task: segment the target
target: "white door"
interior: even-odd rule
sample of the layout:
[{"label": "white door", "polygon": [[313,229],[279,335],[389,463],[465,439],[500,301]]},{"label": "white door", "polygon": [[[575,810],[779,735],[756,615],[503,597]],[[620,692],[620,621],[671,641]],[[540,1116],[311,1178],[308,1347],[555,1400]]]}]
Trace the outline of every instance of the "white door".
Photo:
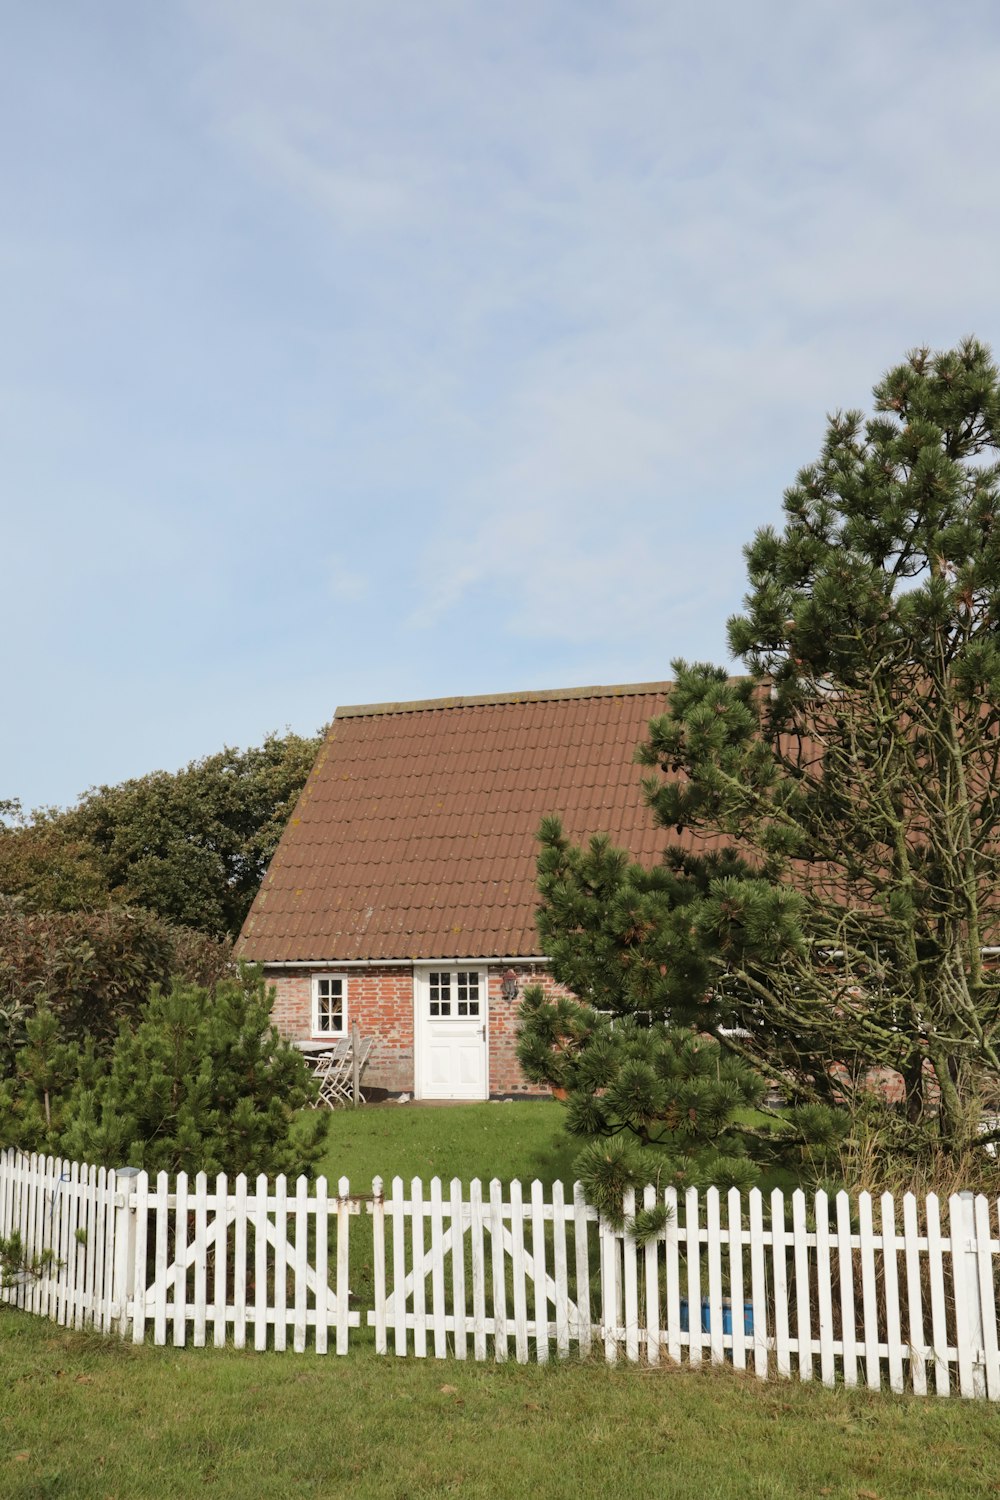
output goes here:
[{"label": "white door", "polygon": [[479,1100],[488,1098],[487,1035],[487,976],[485,971],[461,969],[428,968],[415,971],[414,999],[417,1047],[416,1094],[418,1098]]}]

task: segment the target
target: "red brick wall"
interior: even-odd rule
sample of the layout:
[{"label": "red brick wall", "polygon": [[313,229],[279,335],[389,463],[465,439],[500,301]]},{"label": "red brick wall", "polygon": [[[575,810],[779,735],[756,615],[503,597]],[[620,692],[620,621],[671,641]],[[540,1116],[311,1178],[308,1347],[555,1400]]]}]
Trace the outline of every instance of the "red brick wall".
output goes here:
[{"label": "red brick wall", "polygon": [[549,1089],[528,1083],[522,1077],[515,1055],[517,1018],[521,994],[529,985],[539,985],[550,995],[568,992],[555,982],[546,967],[526,964],[513,966],[518,981],[518,998],[513,1002],[504,1001],[501,993],[502,977],[508,966],[490,967],[488,976],[489,1002],[490,1090],[493,1095],[505,1094],[548,1095]]},{"label": "red brick wall", "polygon": [[[365,1081],[370,1087],[412,1093],[414,1088],[413,969],[400,967],[337,970],[332,964],[315,972],[343,972],[347,980],[348,1026],[357,1021],[362,1036],[374,1039]],[[527,1083],[522,1077],[515,1058],[517,1014],[520,995],[528,984],[540,984],[549,993],[563,993],[543,966],[515,965],[519,994],[515,1002],[506,1002],[501,995],[502,976],[508,966],[488,967],[490,1074],[490,1094],[547,1094],[548,1090]],[[311,1038],[311,970],[267,968],[267,980],[276,990],[273,1019],[281,1034],[294,1039]]]},{"label": "red brick wall", "polygon": [[[357,1021],[362,1037],[374,1039],[365,1081],[373,1087],[409,1093],[413,1091],[413,971],[406,967],[337,970],[332,964],[314,972],[343,973],[347,981],[347,1027]],[[312,1037],[311,971],[302,969],[281,970],[268,967],[266,980],[277,989],[272,1018],[282,1034],[294,1039]]]}]

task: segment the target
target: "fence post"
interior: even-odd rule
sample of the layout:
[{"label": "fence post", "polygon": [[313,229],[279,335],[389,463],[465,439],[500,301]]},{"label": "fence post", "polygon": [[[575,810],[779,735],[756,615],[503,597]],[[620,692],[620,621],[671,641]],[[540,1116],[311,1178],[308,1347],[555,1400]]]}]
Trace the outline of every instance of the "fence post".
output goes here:
[{"label": "fence post", "polygon": [[353,1107],[358,1108],[360,1101],[360,1059],[359,1055],[360,1043],[359,1023],[355,1020],[352,1024],[352,1095]]},{"label": "fence post", "polygon": [[111,1311],[112,1318],[117,1315],[119,1334],[124,1339],[127,1335],[129,1300],[134,1293],[137,1212],[131,1201],[139,1169],[124,1166],[116,1171],[114,1201],[115,1222],[114,1231],[114,1276]]},{"label": "fence post", "polygon": [[[975,1212],[975,1195],[969,1190],[952,1197],[951,1206],[953,1211],[951,1224],[953,1271],[956,1306],[956,1323],[961,1393],[981,1398],[986,1396],[984,1323],[979,1280],[977,1231]],[[968,1372],[971,1373],[971,1389],[967,1389]]]}]

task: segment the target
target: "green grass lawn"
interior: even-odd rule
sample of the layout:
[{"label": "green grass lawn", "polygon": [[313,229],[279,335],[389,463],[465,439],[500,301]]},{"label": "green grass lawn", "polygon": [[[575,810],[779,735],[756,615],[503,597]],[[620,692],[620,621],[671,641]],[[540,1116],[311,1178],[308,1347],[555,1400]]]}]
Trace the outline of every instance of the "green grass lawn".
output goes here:
[{"label": "green grass lawn", "polygon": [[[395,1174],[407,1181],[418,1175],[426,1184],[435,1174],[445,1182],[456,1176],[466,1183],[477,1176],[485,1182],[495,1177],[505,1183],[518,1178],[527,1183],[536,1177],[547,1186],[558,1180],[570,1185],[574,1180],[573,1163],[586,1142],[567,1135],[563,1128],[565,1109],[560,1103],[546,1099],[439,1106],[385,1104],[331,1112],[325,1158],[318,1169],[333,1183],[342,1175],[349,1177],[353,1191],[367,1192],[376,1173],[388,1185]],[[761,1182],[764,1189],[797,1185],[786,1170]],[[770,1125],[771,1118],[747,1112],[748,1118]]]},{"label": "green grass lawn", "polygon": [[839,1500],[956,1500],[1000,1494],[1000,1413],[982,1403],[864,1395],[787,1383],[763,1385],[727,1370],[685,1372],[573,1362],[545,1367],[400,1360],[357,1349],[347,1357],[136,1347],[65,1331],[10,1309],[0,1309],[0,1492],[6,1499],[130,1497],[262,1497],[337,1496],[394,1500],[460,1494],[470,1500],[597,1496],[605,1500],[680,1497],[762,1500],[824,1495]]},{"label": "green grass lawn", "polygon": [[550,1100],[466,1104],[441,1107],[389,1104],[331,1112],[326,1155],[319,1169],[332,1183],[344,1174],[357,1192],[369,1192],[373,1176],[380,1173],[387,1185],[396,1174],[408,1181],[417,1175],[427,1182],[436,1175],[446,1182],[456,1176],[466,1183],[473,1178],[529,1181],[537,1177],[547,1185],[559,1179],[573,1182],[572,1163],[584,1144],[566,1136],[562,1129],[563,1106]]}]

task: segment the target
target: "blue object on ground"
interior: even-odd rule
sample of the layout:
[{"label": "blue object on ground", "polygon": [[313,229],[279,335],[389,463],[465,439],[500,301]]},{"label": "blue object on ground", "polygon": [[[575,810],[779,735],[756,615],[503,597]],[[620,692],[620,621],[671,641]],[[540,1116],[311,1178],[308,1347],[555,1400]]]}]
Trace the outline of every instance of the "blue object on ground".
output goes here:
[{"label": "blue object on ground", "polygon": [[[731,1335],[733,1330],[732,1317],[732,1305],[730,1299],[724,1298],[722,1309],[722,1330],[724,1335]],[[711,1333],[711,1323],[709,1299],[706,1295],[701,1301],[701,1331],[707,1333]],[[754,1333],[753,1305],[749,1302],[744,1302],[744,1334],[748,1336]],[[680,1323],[682,1332],[689,1332],[689,1305],[687,1299],[680,1299]]]}]

